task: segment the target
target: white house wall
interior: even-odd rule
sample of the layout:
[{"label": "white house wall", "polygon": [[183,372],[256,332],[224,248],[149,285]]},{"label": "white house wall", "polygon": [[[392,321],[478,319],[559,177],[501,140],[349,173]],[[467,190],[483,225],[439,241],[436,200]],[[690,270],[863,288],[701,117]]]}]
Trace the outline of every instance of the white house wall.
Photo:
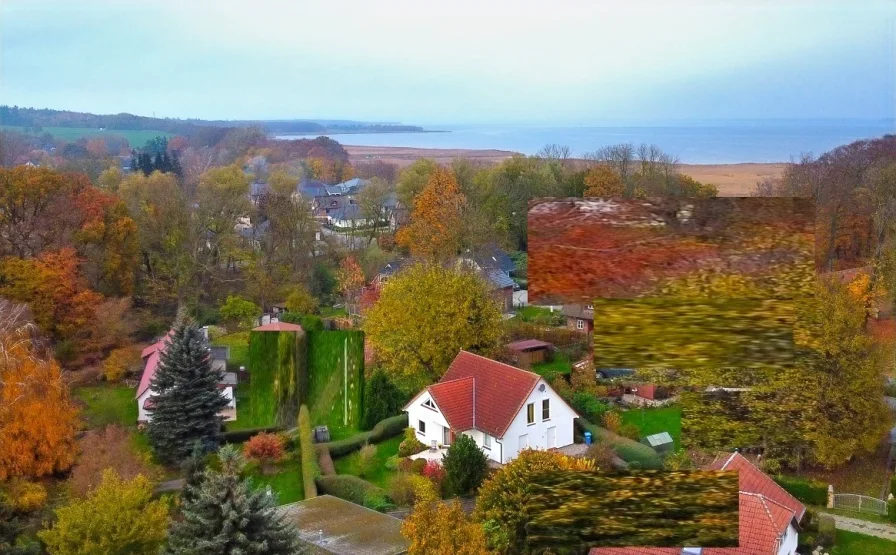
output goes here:
[{"label": "white house wall", "polygon": [[[438,411],[423,406],[422,403],[432,398],[428,392],[423,392],[407,409],[409,417],[409,425],[417,431],[416,437],[428,447],[431,446],[433,440],[436,440],[436,445],[443,444],[443,429],[449,425],[443,415]],[[422,420],[425,424],[425,433],[420,433],[418,422]]]},{"label": "white house wall", "polygon": [[[503,464],[514,458],[520,450],[520,435],[527,434],[529,448],[546,449],[552,447],[561,447],[572,444],[574,440],[574,422],[575,414],[558,395],[546,383],[543,379],[539,379],[533,391],[521,408],[504,435],[503,442]],[[550,399],[550,417],[548,421],[542,421],[542,402],[545,398]],[[526,407],[528,403],[535,403],[535,422],[531,425],[527,424],[527,414]],[[556,444],[548,446],[547,441],[547,429],[554,426],[556,435]],[[546,391],[538,391],[543,383]]]},{"label": "white house wall", "polygon": [[147,412],[144,408],[144,403],[153,393],[151,389],[147,389],[137,400],[138,408],[138,422],[148,422],[149,418]]},{"label": "white house wall", "polygon": [[798,533],[792,525],[789,525],[786,532],[780,548],[777,555],[794,555],[796,552],[798,541]]}]

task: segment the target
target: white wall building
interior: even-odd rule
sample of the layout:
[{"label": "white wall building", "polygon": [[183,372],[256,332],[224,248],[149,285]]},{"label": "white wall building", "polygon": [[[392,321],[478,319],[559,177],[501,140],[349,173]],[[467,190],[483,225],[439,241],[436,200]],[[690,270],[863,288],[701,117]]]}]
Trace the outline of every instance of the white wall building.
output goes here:
[{"label": "white wall building", "polygon": [[492,461],[503,464],[515,458],[520,451],[527,448],[547,449],[567,446],[573,443],[575,412],[539,375],[461,350],[441,380],[418,393],[403,409],[409,416],[409,425],[415,429],[421,442],[442,451],[452,443],[456,434],[461,433],[471,436]]}]

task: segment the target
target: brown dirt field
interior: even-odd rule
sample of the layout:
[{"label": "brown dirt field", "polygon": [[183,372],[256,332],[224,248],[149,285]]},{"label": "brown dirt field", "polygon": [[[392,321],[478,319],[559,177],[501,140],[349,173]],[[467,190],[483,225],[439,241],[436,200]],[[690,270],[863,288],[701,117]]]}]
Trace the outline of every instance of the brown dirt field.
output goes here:
[{"label": "brown dirt field", "polygon": [[[495,150],[452,149],[436,149],[401,147],[362,146],[344,145],[352,163],[376,160],[396,164],[400,167],[406,167],[419,158],[430,158],[441,164],[447,164],[456,158],[464,158],[488,164],[500,162],[514,155],[513,151]],[[701,182],[715,184],[719,189],[720,196],[748,196],[756,182],[767,177],[780,176],[787,164],[783,163],[741,163],[739,164],[692,165],[681,164],[681,171]]]}]

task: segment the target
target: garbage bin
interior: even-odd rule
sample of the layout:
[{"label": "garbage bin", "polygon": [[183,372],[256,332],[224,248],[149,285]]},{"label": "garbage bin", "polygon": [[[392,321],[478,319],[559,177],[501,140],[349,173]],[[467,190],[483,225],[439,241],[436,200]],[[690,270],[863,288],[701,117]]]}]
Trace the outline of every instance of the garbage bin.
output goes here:
[{"label": "garbage bin", "polygon": [[586,445],[591,445],[592,441],[592,435],[590,431],[585,431],[584,434],[584,441]]}]

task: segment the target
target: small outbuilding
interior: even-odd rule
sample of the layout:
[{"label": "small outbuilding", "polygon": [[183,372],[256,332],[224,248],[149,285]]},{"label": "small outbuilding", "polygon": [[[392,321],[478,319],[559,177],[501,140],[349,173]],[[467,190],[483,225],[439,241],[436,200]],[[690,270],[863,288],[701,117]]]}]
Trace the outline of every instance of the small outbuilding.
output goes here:
[{"label": "small outbuilding", "polygon": [[550,360],[554,350],[554,346],[550,343],[534,339],[526,339],[507,344],[505,346],[513,363],[523,369],[529,370],[533,364]]},{"label": "small outbuilding", "polygon": [[652,448],[661,455],[671,453],[674,447],[674,440],[668,432],[662,432],[660,433],[647,436],[640,441],[642,443]]},{"label": "small outbuilding", "polygon": [[302,542],[306,545],[311,553],[342,555],[401,555],[408,552],[409,542],[401,534],[401,520],[396,518],[330,495],[323,495],[279,507],[278,511],[286,522],[296,527]]}]

